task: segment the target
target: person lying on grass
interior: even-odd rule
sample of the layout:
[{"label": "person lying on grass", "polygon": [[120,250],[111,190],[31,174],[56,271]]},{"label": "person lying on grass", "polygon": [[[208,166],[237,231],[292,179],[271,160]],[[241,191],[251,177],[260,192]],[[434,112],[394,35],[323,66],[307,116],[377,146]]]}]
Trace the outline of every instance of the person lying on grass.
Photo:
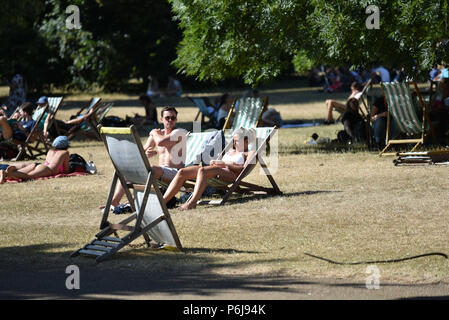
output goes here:
[{"label": "person lying on grass", "polygon": [[241,128],[235,131],[233,137],[233,147],[223,156],[222,160],[211,160],[209,166],[202,167],[200,166],[192,166],[180,169],[170,184],[164,195],[164,200],[166,203],[177,194],[186,181],[196,179],[194,190],[190,200],[177,209],[182,211],[196,208],[197,202],[203,193],[207,186],[207,180],[213,178],[217,178],[223,181],[231,183],[235,181],[247,163],[252,157],[255,151],[248,151],[249,141],[255,140],[255,131]]},{"label": "person lying on grass", "polygon": [[27,180],[43,177],[52,176],[59,174],[65,174],[69,173],[69,154],[68,150],[69,144],[69,139],[65,136],[58,136],[53,143],[53,149],[49,150],[47,154],[45,164],[32,164],[25,166],[10,166],[5,170],[0,170],[0,184],[3,184],[7,178],[13,178]]}]

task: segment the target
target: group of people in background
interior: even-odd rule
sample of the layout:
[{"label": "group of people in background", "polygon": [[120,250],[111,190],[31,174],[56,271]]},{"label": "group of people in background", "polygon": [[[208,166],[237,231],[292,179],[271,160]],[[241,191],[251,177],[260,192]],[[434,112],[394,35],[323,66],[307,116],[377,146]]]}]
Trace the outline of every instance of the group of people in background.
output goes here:
[{"label": "group of people in background", "polygon": [[381,82],[388,82],[392,81],[403,82],[405,75],[403,68],[397,69],[394,68],[389,70],[380,64],[379,64],[368,70],[359,68],[352,70],[348,67],[339,67],[325,66],[315,67],[309,72],[308,79],[310,86],[321,86],[324,88],[320,92],[330,93],[335,92],[346,92],[351,90],[351,85],[354,81],[361,84],[365,83],[371,79],[374,84]]},{"label": "group of people in background", "polygon": [[[337,141],[342,142],[350,141],[355,143],[367,141],[368,136],[367,131],[372,130],[373,141],[380,149],[385,145],[388,109],[385,99],[382,95],[377,96],[371,101],[371,105],[368,116],[372,127],[368,129],[366,120],[362,117],[359,111],[360,105],[360,99],[365,84],[370,80],[375,84],[381,82],[402,82],[404,78],[403,70],[391,72],[382,66],[378,66],[369,73],[361,72],[358,79],[366,82],[357,81],[354,74],[353,81],[350,85],[350,94],[345,103],[341,103],[335,100],[329,99],[325,101],[326,111],[326,117],[323,124],[332,124],[335,122],[333,116],[333,111],[338,111],[341,115],[340,119],[345,129],[338,133]],[[449,144],[449,73],[446,65],[441,65],[432,69],[429,74],[429,79],[431,83],[428,93],[430,96],[428,100],[428,112],[431,121],[438,122],[436,129],[437,140],[440,144],[445,146]],[[390,121],[390,136],[395,137],[397,130],[394,121]],[[415,106],[419,116],[422,117],[422,111],[419,106]],[[340,81],[348,78],[340,77]]]}]

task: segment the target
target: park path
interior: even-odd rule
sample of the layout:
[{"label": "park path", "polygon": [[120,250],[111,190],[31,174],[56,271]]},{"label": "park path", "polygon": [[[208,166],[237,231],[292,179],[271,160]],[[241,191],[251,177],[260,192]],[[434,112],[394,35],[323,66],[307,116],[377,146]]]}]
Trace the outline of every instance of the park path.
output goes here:
[{"label": "park path", "polygon": [[439,299],[449,299],[449,284],[440,283],[434,284],[408,284],[380,283],[380,289],[367,289],[364,282],[356,282],[340,279],[314,279],[273,276],[268,277],[243,275],[223,276],[211,274],[187,274],[151,273],[129,269],[123,270],[112,269],[108,270],[101,270],[97,267],[80,269],[80,290],[67,290],[66,285],[66,280],[69,275],[63,270],[43,270],[32,271],[24,269],[4,270],[0,272],[0,299],[156,299],[222,299],[226,300],[253,299],[257,300],[262,299],[300,300],[305,299],[388,299],[415,298],[426,299],[430,298]]}]

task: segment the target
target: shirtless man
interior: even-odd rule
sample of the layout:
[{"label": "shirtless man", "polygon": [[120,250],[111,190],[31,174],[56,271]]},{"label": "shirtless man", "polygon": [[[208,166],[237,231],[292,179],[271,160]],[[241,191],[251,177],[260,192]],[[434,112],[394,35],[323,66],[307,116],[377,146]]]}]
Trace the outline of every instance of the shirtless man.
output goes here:
[{"label": "shirtless man", "polygon": [[[144,146],[145,154],[149,158],[159,154],[159,162],[158,166],[153,165],[152,169],[156,179],[160,179],[168,184],[176,175],[178,170],[184,167],[185,160],[186,140],[186,133],[184,129],[176,129],[177,113],[176,109],[172,107],[164,107],[161,112],[161,118],[160,120],[165,129],[153,129],[150,133],[148,138]],[[111,204],[114,208],[113,212],[117,214],[125,213],[131,210],[131,206],[119,203],[125,193],[122,185],[118,182]],[[101,210],[105,206],[100,206]]]}]

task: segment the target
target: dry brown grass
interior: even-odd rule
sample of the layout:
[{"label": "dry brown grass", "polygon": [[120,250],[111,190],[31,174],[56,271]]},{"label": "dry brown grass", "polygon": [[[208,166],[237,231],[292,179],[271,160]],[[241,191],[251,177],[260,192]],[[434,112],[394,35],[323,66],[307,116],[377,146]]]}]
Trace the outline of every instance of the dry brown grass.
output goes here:
[{"label": "dry brown grass", "polygon": [[[447,191],[449,187],[446,167],[394,167],[390,158],[380,158],[374,153],[365,151],[351,152],[320,152],[303,146],[303,140],[314,131],[333,138],[340,125],[300,129],[281,129],[279,137],[281,153],[275,178],[285,195],[276,197],[235,197],[225,207],[201,206],[196,210],[180,213],[173,209],[173,219],[186,253],[156,252],[141,248],[123,250],[111,260],[99,265],[103,268],[127,267],[153,271],[208,272],[222,274],[281,274],[317,277],[347,278],[364,281],[366,265],[352,266],[334,265],[303,255],[307,252],[340,261],[383,260],[436,251],[449,253],[447,237],[449,218],[447,214]],[[69,253],[90,241],[98,230],[101,214],[97,207],[105,201],[112,174],[112,166],[101,142],[74,141],[71,151],[86,157],[91,152],[98,167],[99,175],[0,185],[2,204],[0,211],[0,256],[4,267],[10,268],[27,265],[42,268],[54,268],[74,263],[81,265],[94,265],[93,260],[85,257],[69,259]],[[439,257],[427,257],[399,263],[379,265],[383,281],[418,282],[448,281],[448,261]],[[328,96],[316,94],[311,90],[292,89],[267,92],[273,105],[280,110],[284,119],[316,119],[324,116],[323,100]],[[118,102],[119,107],[111,113],[121,116],[142,111],[134,97],[119,95],[109,95],[104,99]],[[192,121],[197,111],[184,99],[161,101],[158,106],[171,103],[180,107],[180,118],[184,121]],[[65,118],[72,114],[77,101],[88,101],[88,96],[73,96],[65,99],[66,104],[59,116]],[[248,180],[268,184],[266,178],[254,171]]]}]

